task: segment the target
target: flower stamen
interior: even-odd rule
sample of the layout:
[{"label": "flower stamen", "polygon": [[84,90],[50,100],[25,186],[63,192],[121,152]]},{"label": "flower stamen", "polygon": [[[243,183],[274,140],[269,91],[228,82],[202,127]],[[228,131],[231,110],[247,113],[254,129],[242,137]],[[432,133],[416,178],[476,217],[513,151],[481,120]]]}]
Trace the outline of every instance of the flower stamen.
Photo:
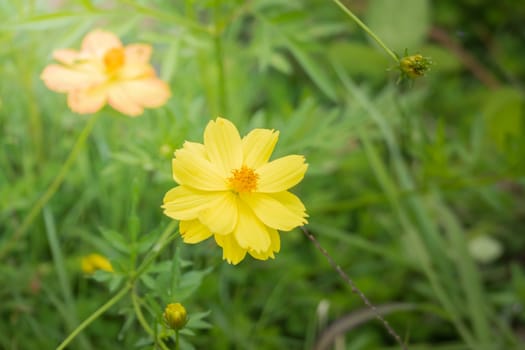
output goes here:
[{"label": "flower stamen", "polygon": [[105,54],[103,59],[107,74],[113,74],[123,66],[125,62],[125,52],[123,48],[110,48]]},{"label": "flower stamen", "polygon": [[251,192],[257,189],[257,183],[259,176],[254,170],[244,165],[239,169],[232,170],[232,177],[228,178],[229,184],[232,190],[239,193],[244,192]]}]

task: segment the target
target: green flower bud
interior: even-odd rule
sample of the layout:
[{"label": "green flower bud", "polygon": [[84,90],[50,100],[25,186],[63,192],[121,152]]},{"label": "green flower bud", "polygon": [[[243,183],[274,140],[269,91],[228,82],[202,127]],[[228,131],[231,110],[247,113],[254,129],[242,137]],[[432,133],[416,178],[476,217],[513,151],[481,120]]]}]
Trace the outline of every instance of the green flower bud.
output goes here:
[{"label": "green flower bud", "polygon": [[86,274],[93,274],[97,270],[103,270],[109,272],[114,272],[113,268],[109,260],[105,257],[99,254],[94,253],[84,256],[81,261],[81,265],[82,271]]},{"label": "green flower bud", "polygon": [[186,309],[179,303],[171,303],[166,306],[163,316],[166,323],[169,327],[175,330],[179,330],[183,328],[186,324],[188,320],[187,315]]},{"label": "green flower bud", "polygon": [[413,79],[426,75],[424,74],[429,70],[432,63],[431,59],[429,57],[425,57],[420,54],[408,56],[403,57],[400,61],[399,67],[402,73],[402,75]]}]

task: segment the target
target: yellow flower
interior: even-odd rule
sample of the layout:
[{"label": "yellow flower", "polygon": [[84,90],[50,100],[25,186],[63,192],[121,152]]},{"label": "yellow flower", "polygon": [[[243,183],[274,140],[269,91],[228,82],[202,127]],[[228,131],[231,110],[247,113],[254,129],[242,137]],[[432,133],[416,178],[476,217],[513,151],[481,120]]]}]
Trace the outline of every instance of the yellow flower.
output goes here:
[{"label": "yellow flower", "polygon": [[48,88],[54,91],[68,94],[68,104],[72,111],[83,114],[97,112],[107,103],[115,109],[129,116],[137,116],[143,113],[144,108],[155,108],[164,105],[170,96],[170,90],[166,83],[157,78],[153,67],[148,63],[152,52],[151,46],[144,44],[134,44],[123,46],[120,39],[110,32],[101,30],[94,30],[86,35],[82,42],[80,51],[69,49],[61,49],[53,52],[53,56],[60,64],[52,64],[46,67],[40,76]]},{"label": "yellow flower", "polygon": [[187,314],[186,310],[182,304],[178,303],[171,303],[166,306],[163,316],[166,323],[169,327],[175,330],[179,330],[185,326],[188,320],[187,318]]},{"label": "yellow flower", "polygon": [[243,260],[247,252],[256,259],[265,260],[273,257],[280,249],[280,238],[278,230],[289,231],[307,222],[305,208],[300,199],[287,190],[302,180],[307,168],[304,157],[299,155],[291,155],[268,162],[278,138],[278,131],[266,129],[255,129],[241,139],[237,129],[230,121],[221,118],[209,122],[204,133],[204,143],[185,142],[182,149],[176,150],[172,165],[174,180],[180,185],[165,193],[163,209],[166,215],[180,221],[179,229],[185,243],[198,243],[213,235],[217,244],[223,249],[223,258],[233,265]]},{"label": "yellow flower", "polygon": [[98,270],[103,270],[109,272],[114,272],[113,268],[109,260],[105,257],[99,254],[94,253],[83,257],[81,261],[81,267],[83,272],[87,274],[91,274]]}]

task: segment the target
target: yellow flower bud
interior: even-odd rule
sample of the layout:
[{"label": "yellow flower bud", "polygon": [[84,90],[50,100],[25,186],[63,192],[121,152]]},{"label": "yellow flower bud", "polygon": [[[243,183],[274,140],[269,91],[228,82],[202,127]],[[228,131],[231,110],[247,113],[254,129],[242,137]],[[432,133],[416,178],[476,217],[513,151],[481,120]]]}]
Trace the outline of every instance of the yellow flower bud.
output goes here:
[{"label": "yellow flower bud", "polygon": [[429,70],[432,63],[431,59],[429,57],[425,57],[420,54],[415,54],[417,55],[406,56],[401,59],[399,67],[403,75],[413,79],[419,77],[424,76],[427,71]]},{"label": "yellow flower bud", "polygon": [[85,256],[82,258],[81,265],[82,271],[87,274],[91,274],[98,270],[103,270],[109,272],[114,272],[113,268],[109,260],[105,257],[99,254],[94,253]]},{"label": "yellow flower bud", "polygon": [[166,323],[169,327],[175,330],[179,330],[183,328],[186,324],[188,320],[187,315],[186,309],[179,303],[171,303],[166,306],[163,316]]}]

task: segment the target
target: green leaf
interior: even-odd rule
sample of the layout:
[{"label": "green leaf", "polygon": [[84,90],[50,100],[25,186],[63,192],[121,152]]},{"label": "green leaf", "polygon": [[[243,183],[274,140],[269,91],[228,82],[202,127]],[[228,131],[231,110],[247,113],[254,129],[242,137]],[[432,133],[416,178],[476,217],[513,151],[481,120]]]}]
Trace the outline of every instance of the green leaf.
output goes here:
[{"label": "green leaf", "polygon": [[174,292],[174,294],[179,300],[183,300],[192,295],[200,286],[204,277],[212,271],[212,268],[208,268],[204,270],[194,271],[189,271],[184,273],[181,277],[180,283],[177,288]]},{"label": "green leaf", "polygon": [[483,111],[487,128],[487,134],[495,143],[498,148],[502,151],[506,150],[510,140],[519,137],[522,131],[523,124],[522,117],[522,109],[523,99],[520,92],[511,88],[503,88],[496,91],[491,91],[486,96]]},{"label": "green leaf", "polygon": [[119,251],[127,254],[130,252],[130,248],[128,243],[122,235],[118,232],[109,229],[101,228],[100,230],[102,235],[107,242],[112,246]]},{"label": "green leaf", "polygon": [[303,68],[308,75],[324,94],[332,100],[335,101],[337,98],[332,82],[329,80],[327,72],[322,68],[318,61],[317,61],[307,53],[298,45],[290,41],[289,44],[289,48],[292,54]]},{"label": "green leaf", "polygon": [[330,46],[328,53],[331,57],[333,62],[336,62],[346,69],[348,73],[352,76],[360,74],[377,79],[383,79],[386,75],[385,73],[391,64],[391,61],[384,55],[376,49],[368,45],[359,42],[339,41]]}]

